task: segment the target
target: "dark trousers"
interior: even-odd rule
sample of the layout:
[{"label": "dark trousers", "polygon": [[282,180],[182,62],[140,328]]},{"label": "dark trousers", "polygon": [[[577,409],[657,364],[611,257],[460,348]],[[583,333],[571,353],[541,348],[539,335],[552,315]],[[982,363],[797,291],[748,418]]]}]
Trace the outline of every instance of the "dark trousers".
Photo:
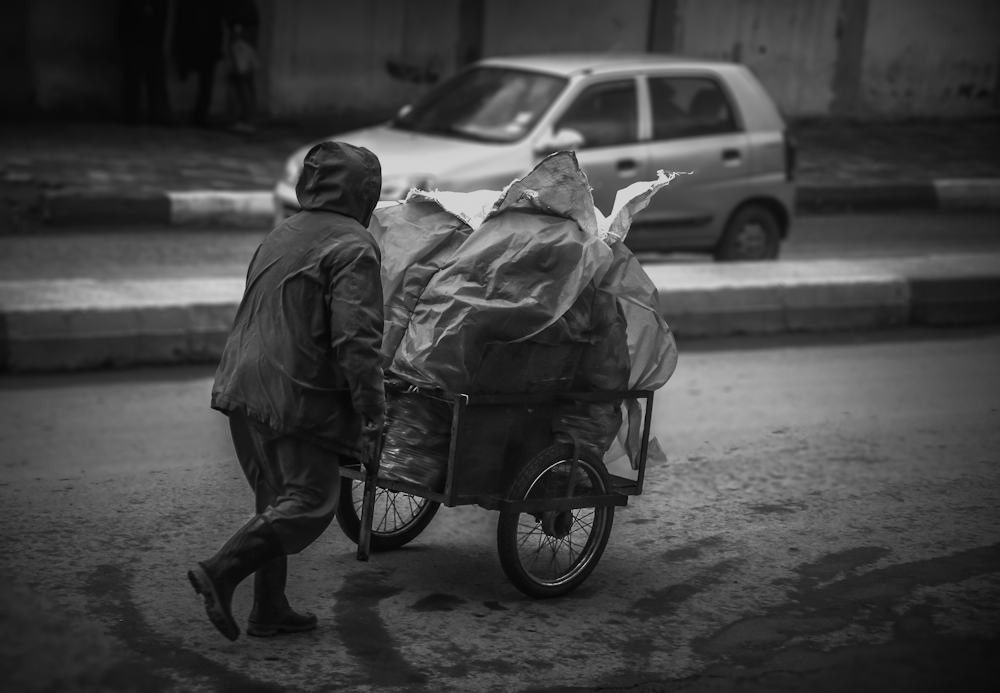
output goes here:
[{"label": "dark trousers", "polygon": [[299,553],[319,537],[334,518],[340,491],[340,475],[338,454],[292,436],[276,435],[256,427],[241,413],[231,412],[229,418],[231,432],[237,456],[246,477],[255,494],[256,512],[265,518],[278,535],[286,555]]},{"label": "dark trousers", "polygon": [[229,74],[229,79],[232,91],[235,121],[249,124],[254,118],[256,107],[255,72],[239,73],[234,71]]},{"label": "dark trousers", "polygon": [[196,125],[206,125],[211,107],[214,85],[216,62],[204,62],[195,68],[195,75],[197,79],[197,89],[195,102],[192,114],[192,122]]},{"label": "dark trousers", "polygon": [[162,55],[156,52],[133,52],[126,56],[123,68],[123,95],[125,118],[128,123],[137,123],[143,121],[143,101],[147,103],[146,119],[157,124],[167,124],[170,120],[170,111],[165,60]]}]

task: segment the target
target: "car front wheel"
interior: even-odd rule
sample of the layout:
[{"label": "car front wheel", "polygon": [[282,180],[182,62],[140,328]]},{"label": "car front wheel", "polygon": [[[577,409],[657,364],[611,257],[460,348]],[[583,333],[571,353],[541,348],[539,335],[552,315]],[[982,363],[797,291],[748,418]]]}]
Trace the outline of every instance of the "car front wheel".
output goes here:
[{"label": "car front wheel", "polygon": [[779,221],[773,211],[761,204],[749,204],[739,209],[731,218],[724,231],[722,239],[713,254],[718,261],[749,261],[775,259],[778,255],[781,234]]}]

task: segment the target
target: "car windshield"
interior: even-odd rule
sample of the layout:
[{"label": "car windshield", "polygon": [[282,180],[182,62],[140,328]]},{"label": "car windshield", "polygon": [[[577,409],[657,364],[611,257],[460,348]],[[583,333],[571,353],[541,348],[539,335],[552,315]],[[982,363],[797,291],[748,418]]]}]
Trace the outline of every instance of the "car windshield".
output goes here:
[{"label": "car windshield", "polygon": [[431,92],[406,113],[393,121],[393,128],[424,133],[441,134],[482,141],[497,142],[510,142],[520,139],[530,130],[564,87],[567,80],[556,76],[518,70],[488,67],[479,67],[460,73]]}]

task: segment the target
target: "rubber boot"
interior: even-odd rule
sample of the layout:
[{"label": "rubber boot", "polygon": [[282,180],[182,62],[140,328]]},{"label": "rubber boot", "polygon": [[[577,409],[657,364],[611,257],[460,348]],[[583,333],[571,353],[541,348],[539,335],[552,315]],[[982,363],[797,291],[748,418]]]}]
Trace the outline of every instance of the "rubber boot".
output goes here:
[{"label": "rubber boot", "polygon": [[266,519],[258,515],[236,532],[214,556],[188,572],[188,577],[196,592],[204,597],[206,613],[213,624],[227,639],[236,640],[239,636],[240,630],[232,615],[231,608],[232,596],[237,586],[248,576],[262,566],[285,555],[279,538]]},{"label": "rubber boot", "polygon": [[291,608],[285,595],[285,589],[287,578],[287,557],[280,557],[257,570],[254,582],[254,604],[248,620],[247,631],[248,635],[263,637],[271,636],[281,633],[305,632],[315,629],[317,625],[317,617],[310,613],[299,614]]}]

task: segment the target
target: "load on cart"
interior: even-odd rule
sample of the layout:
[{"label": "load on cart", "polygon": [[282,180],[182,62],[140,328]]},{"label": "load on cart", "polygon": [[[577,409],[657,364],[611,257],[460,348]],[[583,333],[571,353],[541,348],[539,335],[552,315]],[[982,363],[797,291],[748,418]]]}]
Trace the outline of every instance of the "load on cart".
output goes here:
[{"label": "load on cart", "polygon": [[656,181],[634,184],[619,192],[614,211],[607,219],[595,208],[589,186],[572,152],[560,152],[545,159],[536,169],[501,192],[456,193],[411,191],[405,202],[376,210],[370,229],[381,249],[385,321],[383,347],[387,405],[384,437],[363,463],[345,467],[338,521],[366,561],[369,551],[402,547],[423,531],[441,506],[475,505],[500,512],[496,539],[502,568],[516,588],[533,597],[559,597],[580,585],[595,568],[610,536],[615,508],[642,491],[646,460],[659,449],[649,435],[654,391],[668,380],[677,364],[676,346],[659,310],[656,288],[623,242],[633,217],[673,176],[661,173]]}]

